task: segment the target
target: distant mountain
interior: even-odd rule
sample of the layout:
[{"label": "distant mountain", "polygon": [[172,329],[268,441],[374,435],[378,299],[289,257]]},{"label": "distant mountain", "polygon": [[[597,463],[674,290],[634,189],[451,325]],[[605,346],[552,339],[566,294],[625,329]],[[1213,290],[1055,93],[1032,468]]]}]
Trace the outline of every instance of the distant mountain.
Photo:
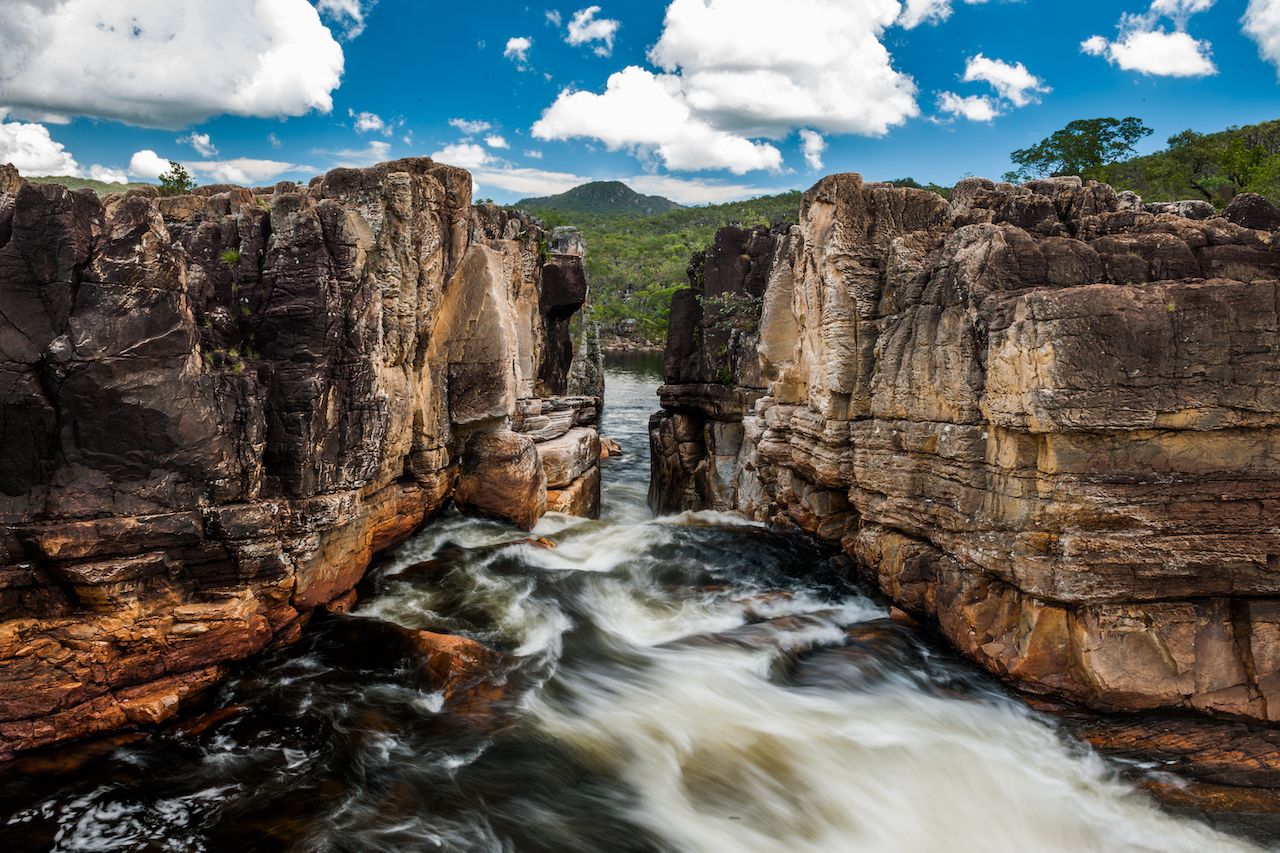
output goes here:
[{"label": "distant mountain", "polygon": [[622,182],[613,181],[588,183],[556,196],[523,199],[514,206],[523,209],[611,215],[651,216],[682,208],[680,204],[659,196],[646,196],[636,192]]}]

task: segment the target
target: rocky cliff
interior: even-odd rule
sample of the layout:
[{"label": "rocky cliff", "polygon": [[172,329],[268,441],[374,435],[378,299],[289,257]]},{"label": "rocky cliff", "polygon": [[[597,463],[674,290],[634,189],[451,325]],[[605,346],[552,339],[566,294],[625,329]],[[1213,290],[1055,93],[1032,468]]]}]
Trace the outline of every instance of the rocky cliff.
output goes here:
[{"label": "rocky cliff", "polygon": [[1107,711],[1161,710],[1280,721],[1280,237],[1278,212],[1259,197],[1241,197],[1220,216],[1208,205],[1145,207],[1137,196],[1075,179],[1044,180],[1018,187],[967,179],[949,202],[929,192],[865,183],[855,174],[824,179],[805,195],[797,226],[770,231],[729,229],[691,267],[692,288],[675,298],[659,414],[653,420],[654,477],[650,503],[660,511],[715,507],[797,525],[844,549],[861,571],[902,608],[933,623],[959,651],[1021,687]]},{"label": "rocky cliff", "polygon": [[580,242],[493,207],[472,207],[470,175],[426,160],[406,160],[259,191],[220,186],[169,199],[138,193],[105,198],[22,181],[10,167],[0,167],[0,719],[0,755],[133,723],[163,720],[225,673],[228,664],[294,638],[313,610],[346,608],[374,553],[400,542],[449,504],[530,528],[548,508],[590,515],[598,509],[598,390],[592,382],[569,397],[570,376],[599,375],[573,361],[569,320],[587,297]]}]

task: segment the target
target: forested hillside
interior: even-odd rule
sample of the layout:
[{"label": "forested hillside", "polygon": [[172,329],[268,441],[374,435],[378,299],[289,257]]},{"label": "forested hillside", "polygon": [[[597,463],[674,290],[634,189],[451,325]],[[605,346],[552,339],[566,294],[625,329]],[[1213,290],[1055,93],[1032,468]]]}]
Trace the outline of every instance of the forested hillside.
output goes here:
[{"label": "forested hillside", "polygon": [[1119,189],[1131,189],[1148,201],[1168,201],[1190,199],[1202,199],[1222,206],[1239,192],[1254,192],[1280,203],[1280,119],[1255,125],[1228,129],[1219,133],[1203,134],[1188,130],[1170,137],[1165,151],[1109,165],[1105,177]]},{"label": "forested hillside", "polygon": [[591,316],[608,332],[657,344],[665,340],[672,293],[688,286],[686,271],[692,254],[709,246],[717,229],[735,223],[750,227],[796,221],[802,195],[797,192],[720,205],[678,209],[657,215],[643,216],[574,212],[541,208],[531,204],[525,207],[549,225],[571,225],[580,228],[588,242],[587,267],[592,289]]}]

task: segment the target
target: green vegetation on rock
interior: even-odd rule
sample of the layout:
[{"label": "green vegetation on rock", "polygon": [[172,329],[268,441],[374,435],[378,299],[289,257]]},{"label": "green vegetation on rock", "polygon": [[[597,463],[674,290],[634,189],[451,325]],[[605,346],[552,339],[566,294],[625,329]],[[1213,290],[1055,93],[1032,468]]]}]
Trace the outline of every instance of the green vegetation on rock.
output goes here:
[{"label": "green vegetation on rock", "polygon": [[802,193],[797,192],[720,205],[675,209],[658,215],[610,214],[539,207],[528,201],[518,206],[542,219],[549,226],[569,225],[579,227],[588,244],[586,267],[591,284],[590,318],[598,322],[606,333],[656,345],[665,341],[671,298],[676,291],[688,287],[687,269],[695,252],[705,251],[719,228],[732,224],[749,227],[797,221]]}]

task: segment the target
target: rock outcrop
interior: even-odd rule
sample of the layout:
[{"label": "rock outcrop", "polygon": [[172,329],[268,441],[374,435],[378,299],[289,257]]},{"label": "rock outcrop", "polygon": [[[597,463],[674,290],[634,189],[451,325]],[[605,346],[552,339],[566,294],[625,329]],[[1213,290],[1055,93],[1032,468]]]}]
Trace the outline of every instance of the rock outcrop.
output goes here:
[{"label": "rock outcrop", "polygon": [[[316,608],[345,609],[373,554],[408,537],[450,503],[531,528],[549,501],[539,444],[594,431],[600,399],[566,395],[574,365],[570,318],[587,297],[580,241],[555,242],[533,222],[493,207],[473,207],[470,175],[427,160],[405,160],[258,192],[221,186],[167,199],[145,191],[107,197],[23,182],[11,167],[0,168],[0,712],[0,755],[134,723],[163,720],[224,674],[228,664],[292,639]],[[571,485],[584,493],[600,482],[592,465]],[[594,506],[588,495],[568,508]]]},{"label": "rock outcrop", "polygon": [[1150,209],[1104,185],[1057,178],[1018,186],[967,179],[949,201],[925,191],[863,183],[856,174],[826,178],[805,195],[798,226],[774,231],[728,229],[692,267],[693,288],[674,299],[660,413],[653,418],[653,506],[661,512],[713,507],[796,525],[842,548],[897,606],[929,620],[964,654],[1022,688],[1108,711],[1196,712],[1264,723],[1280,721],[1280,238],[1277,210],[1258,197],[1240,199],[1222,217],[1192,205]]}]

